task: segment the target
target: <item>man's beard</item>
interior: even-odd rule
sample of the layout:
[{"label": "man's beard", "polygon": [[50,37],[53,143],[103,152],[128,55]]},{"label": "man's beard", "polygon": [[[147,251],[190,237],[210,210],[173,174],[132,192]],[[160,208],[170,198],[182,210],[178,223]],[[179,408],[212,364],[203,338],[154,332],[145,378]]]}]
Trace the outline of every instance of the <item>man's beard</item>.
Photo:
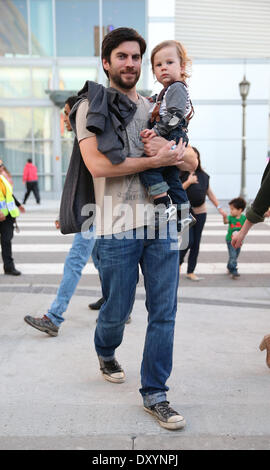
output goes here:
[{"label": "man's beard", "polygon": [[127,81],[123,81],[121,74],[122,73],[113,73],[115,72],[110,71],[110,80],[116,85],[125,90],[129,90],[133,88],[136,84],[138,81],[140,77],[140,73],[141,72],[132,70],[131,72],[126,71],[126,73],[134,73],[134,77],[132,80],[125,82]]}]

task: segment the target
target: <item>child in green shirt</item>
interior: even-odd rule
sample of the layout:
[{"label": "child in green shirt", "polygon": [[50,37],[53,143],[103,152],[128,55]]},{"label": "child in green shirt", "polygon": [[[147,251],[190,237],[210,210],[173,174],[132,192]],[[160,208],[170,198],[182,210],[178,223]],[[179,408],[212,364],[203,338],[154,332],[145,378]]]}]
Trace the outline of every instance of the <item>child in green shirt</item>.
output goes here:
[{"label": "child in green shirt", "polygon": [[236,249],[232,246],[231,242],[232,238],[232,232],[241,230],[247,217],[243,213],[246,206],[246,202],[243,198],[239,197],[232,199],[229,203],[230,211],[230,215],[224,215],[223,218],[224,224],[228,224],[228,231],[226,237],[226,242],[227,244],[229,257],[227,265],[228,274],[231,274],[232,279],[237,279],[240,275],[237,269],[237,260],[240,253],[241,248]]}]

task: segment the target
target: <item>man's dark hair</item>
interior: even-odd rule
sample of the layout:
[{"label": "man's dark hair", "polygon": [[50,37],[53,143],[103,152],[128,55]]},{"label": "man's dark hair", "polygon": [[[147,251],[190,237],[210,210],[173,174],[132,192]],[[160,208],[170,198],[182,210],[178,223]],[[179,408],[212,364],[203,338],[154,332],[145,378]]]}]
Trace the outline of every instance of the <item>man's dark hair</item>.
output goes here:
[{"label": "man's dark hair", "polygon": [[[141,56],[142,57],[145,52],[146,48],[146,43],[143,37],[139,35],[137,31],[131,28],[122,27],[113,30],[104,37],[102,44],[101,59],[105,59],[109,64],[110,62],[111,52],[116,48],[122,43],[126,41],[134,41],[139,43]],[[109,77],[108,71],[104,70],[105,74]]]},{"label": "man's dark hair", "polygon": [[27,160],[28,163],[32,163],[32,159],[30,158],[28,159]]},{"label": "man's dark hair", "polygon": [[229,203],[229,206],[233,205],[232,206],[237,209],[242,209],[243,212],[246,207],[246,201],[241,197],[240,197],[232,199]]},{"label": "man's dark hair", "polygon": [[67,98],[65,102],[65,104],[69,104],[68,105],[70,109],[70,111],[78,99],[78,96],[71,96]]}]

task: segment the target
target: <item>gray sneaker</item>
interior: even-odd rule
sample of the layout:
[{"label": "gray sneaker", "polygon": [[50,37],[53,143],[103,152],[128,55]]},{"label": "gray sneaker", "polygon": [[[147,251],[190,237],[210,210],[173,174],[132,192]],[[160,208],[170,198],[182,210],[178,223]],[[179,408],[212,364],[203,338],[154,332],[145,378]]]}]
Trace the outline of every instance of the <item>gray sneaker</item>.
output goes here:
[{"label": "gray sneaker", "polygon": [[109,381],[115,383],[123,383],[125,380],[125,374],[122,368],[119,364],[116,359],[108,360],[110,361],[104,361],[99,355],[98,357],[100,365],[100,369],[102,373],[104,378]]},{"label": "gray sneaker", "polygon": [[41,331],[46,333],[51,336],[57,336],[58,334],[59,327],[58,327],[47,317],[45,315],[41,318],[35,318],[29,315],[24,317],[24,321],[31,326]]},{"label": "gray sneaker", "polygon": [[144,410],[153,415],[158,421],[161,426],[169,430],[173,430],[180,429],[184,427],[186,423],[184,417],[171,408],[168,401],[164,401],[156,404],[150,407],[144,407]]}]

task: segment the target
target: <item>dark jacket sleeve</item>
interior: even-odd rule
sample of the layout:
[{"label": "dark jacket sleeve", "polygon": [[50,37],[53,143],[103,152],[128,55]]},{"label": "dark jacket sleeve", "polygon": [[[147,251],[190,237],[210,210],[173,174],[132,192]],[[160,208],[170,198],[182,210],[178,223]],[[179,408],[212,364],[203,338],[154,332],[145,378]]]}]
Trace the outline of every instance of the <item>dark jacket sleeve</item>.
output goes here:
[{"label": "dark jacket sleeve", "polygon": [[[94,206],[95,202],[94,188],[92,176],[86,167],[82,158],[77,138],[75,138],[72,152],[61,198],[59,218],[61,233],[65,234],[76,233],[80,232],[84,223],[88,220],[92,219],[93,214],[92,210]],[[92,209],[88,211],[90,203]],[[86,213],[84,212],[84,208],[86,209]]]},{"label": "dark jacket sleeve", "polygon": [[264,214],[270,206],[270,160],[264,172],[262,179],[261,186],[252,205],[248,208],[246,212],[246,216],[249,221],[254,224],[264,221]]},{"label": "dark jacket sleeve", "polygon": [[12,197],[13,196],[16,206],[19,207],[22,205],[17,199],[13,193]]}]

